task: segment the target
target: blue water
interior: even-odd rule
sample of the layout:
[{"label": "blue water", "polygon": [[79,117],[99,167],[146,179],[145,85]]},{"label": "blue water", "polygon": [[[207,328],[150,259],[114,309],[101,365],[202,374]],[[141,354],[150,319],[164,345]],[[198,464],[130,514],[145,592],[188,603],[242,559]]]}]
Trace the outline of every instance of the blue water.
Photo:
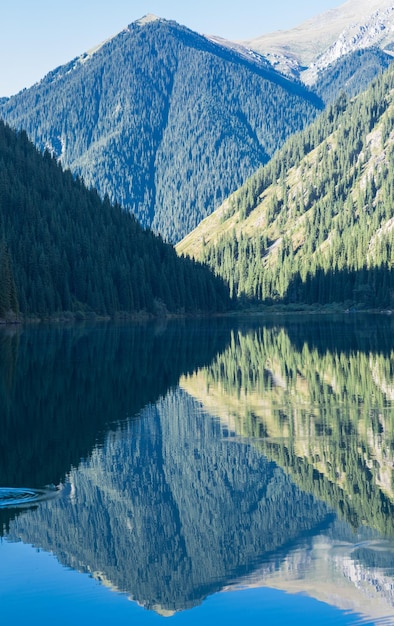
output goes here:
[{"label": "blue water", "polygon": [[[165,619],[154,612],[148,611],[129,600],[127,596],[107,589],[89,576],[61,566],[54,556],[26,544],[3,541],[0,545],[0,595],[1,619],[3,624],[55,624],[59,626],[77,626],[92,623],[98,626],[143,624],[148,625],[163,624]],[[340,626],[360,624],[360,619],[354,615],[350,615],[301,594],[293,595],[269,588],[261,588],[218,593],[206,599],[202,605],[191,610],[179,612],[166,620],[175,626],[188,626],[204,624],[208,626],[249,624],[271,626],[298,624],[305,626]],[[364,625],[377,623],[363,620]]]},{"label": "blue water", "polygon": [[362,320],[349,315],[343,320],[276,321],[239,328],[224,320],[169,324],[168,328],[149,325],[35,328],[0,335],[0,624],[73,626],[144,625],[168,623],[175,626],[289,625],[318,626],[394,625],[394,319]]}]

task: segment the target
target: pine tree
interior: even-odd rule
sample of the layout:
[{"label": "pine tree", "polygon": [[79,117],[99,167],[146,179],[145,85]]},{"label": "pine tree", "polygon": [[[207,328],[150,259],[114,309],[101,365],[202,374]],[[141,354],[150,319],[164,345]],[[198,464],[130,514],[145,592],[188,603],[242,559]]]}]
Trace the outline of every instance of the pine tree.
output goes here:
[{"label": "pine tree", "polygon": [[19,312],[19,307],[15,283],[12,268],[11,260],[5,239],[4,237],[0,247],[0,317],[16,316]]}]

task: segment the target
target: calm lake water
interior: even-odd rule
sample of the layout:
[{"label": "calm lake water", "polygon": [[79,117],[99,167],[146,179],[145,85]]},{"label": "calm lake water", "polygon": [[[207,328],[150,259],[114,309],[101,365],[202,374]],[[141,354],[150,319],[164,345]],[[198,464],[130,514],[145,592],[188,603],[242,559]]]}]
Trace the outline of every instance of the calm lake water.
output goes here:
[{"label": "calm lake water", "polygon": [[315,625],[394,624],[394,321],[390,317],[349,315],[338,317],[277,317],[267,320],[216,320],[158,325],[105,325],[59,328],[6,329],[0,333],[0,606],[3,623],[78,624],[163,624],[214,624]]}]

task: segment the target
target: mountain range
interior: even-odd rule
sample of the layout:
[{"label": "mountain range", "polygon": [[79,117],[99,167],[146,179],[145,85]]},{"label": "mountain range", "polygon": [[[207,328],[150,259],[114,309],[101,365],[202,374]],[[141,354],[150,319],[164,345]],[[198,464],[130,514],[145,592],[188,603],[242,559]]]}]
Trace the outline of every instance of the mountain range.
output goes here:
[{"label": "mountain range", "polygon": [[267,161],[289,135],[302,128],[315,117],[322,107],[320,99],[300,83],[296,83],[280,74],[260,55],[241,52],[219,45],[176,23],[147,15],[91,51],[54,70],[37,84],[1,103],[0,115],[15,128],[24,130],[40,150],[47,149],[67,168],[84,179],[85,183],[133,212],[142,225],[151,227],[167,240],[177,241],[193,228],[263,163]]},{"label": "mountain range", "polygon": [[[60,219],[85,233],[82,249],[95,237],[83,208],[71,216],[70,200],[63,197],[71,179],[57,174],[55,163],[71,170],[77,184],[73,189],[76,205],[86,208],[88,195],[76,191],[78,185],[96,188],[88,203],[102,197],[106,212],[113,202],[134,214],[143,227],[149,227],[171,242],[179,241],[178,250],[206,263],[228,283],[232,295],[246,299],[289,302],[344,302],[385,307],[394,304],[391,280],[392,247],[391,206],[393,167],[391,36],[394,10],[386,0],[357,4],[353,0],[293,31],[244,45],[202,36],[178,24],[149,15],[64,66],[54,70],[33,87],[0,102],[0,115],[18,130],[23,129],[45,157],[41,166],[21,134],[16,141],[4,125],[1,130],[5,142],[1,221],[5,235],[0,252],[5,298],[0,311],[15,310],[17,289],[22,310],[30,314],[84,309],[105,314],[121,310],[189,311],[229,306],[221,281],[202,288],[202,266],[188,264],[200,272],[197,289],[191,288],[184,302],[161,269],[159,281],[154,278],[147,259],[154,256],[149,243],[129,269],[122,260],[103,264],[111,268],[114,289],[91,283],[100,273],[97,269],[110,248],[109,231],[100,239],[107,252],[91,247],[84,264],[75,250],[61,248],[68,227],[59,231]],[[267,45],[278,40],[291,58],[297,58],[299,73],[288,77],[275,70]],[[21,239],[21,206],[32,211]],[[313,90],[301,82],[315,67]],[[384,69],[385,73],[362,94],[357,93]],[[11,147],[23,155],[26,173],[18,165],[19,154],[11,154]],[[139,289],[153,280],[156,286],[136,295]],[[39,201],[52,197],[45,210],[39,210]],[[299,48],[303,39],[311,40],[307,51]],[[43,171],[41,182],[31,174],[36,169]],[[55,203],[54,219],[44,212]],[[308,36],[323,29],[325,37]],[[33,216],[40,215],[36,234]],[[154,241],[141,231],[141,240]],[[33,159],[32,171],[25,159]]]},{"label": "mountain range", "polygon": [[258,52],[270,60],[272,64],[283,72],[300,78],[308,84],[314,84],[320,74],[330,65],[345,55],[358,50],[377,47],[383,50],[392,51],[394,42],[394,8],[392,0],[347,0],[345,3],[313,18],[290,30],[271,33],[242,43],[246,47]]},{"label": "mountain range", "polygon": [[[394,9],[387,0],[362,1],[349,0],[345,4],[290,31],[282,31],[247,42],[238,43],[200,35],[174,22],[148,15],[69,63],[52,71],[34,86],[0,102],[0,115],[15,128],[24,130],[40,150],[49,150],[59,161],[104,196],[132,211],[143,226],[149,226],[170,242],[177,242],[193,229],[247,179],[258,167],[267,162],[290,135],[300,130],[322,110],[322,101],[333,101],[342,89],[352,95],[366,87],[375,75],[391,63],[390,49],[394,19]],[[312,86],[314,91],[304,87],[300,79]]]}]

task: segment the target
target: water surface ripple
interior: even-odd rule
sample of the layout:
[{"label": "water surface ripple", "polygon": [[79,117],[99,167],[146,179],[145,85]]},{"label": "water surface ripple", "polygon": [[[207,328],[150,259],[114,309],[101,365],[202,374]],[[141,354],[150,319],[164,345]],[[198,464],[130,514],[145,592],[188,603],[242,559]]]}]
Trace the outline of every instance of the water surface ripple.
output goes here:
[{"label": "water surface ripple", "polygon": [[0,487],[0,509],[28,506],[37,502],[49,499],[56,494],[56,490],[52,488],[37,489],[31,488]]}]

